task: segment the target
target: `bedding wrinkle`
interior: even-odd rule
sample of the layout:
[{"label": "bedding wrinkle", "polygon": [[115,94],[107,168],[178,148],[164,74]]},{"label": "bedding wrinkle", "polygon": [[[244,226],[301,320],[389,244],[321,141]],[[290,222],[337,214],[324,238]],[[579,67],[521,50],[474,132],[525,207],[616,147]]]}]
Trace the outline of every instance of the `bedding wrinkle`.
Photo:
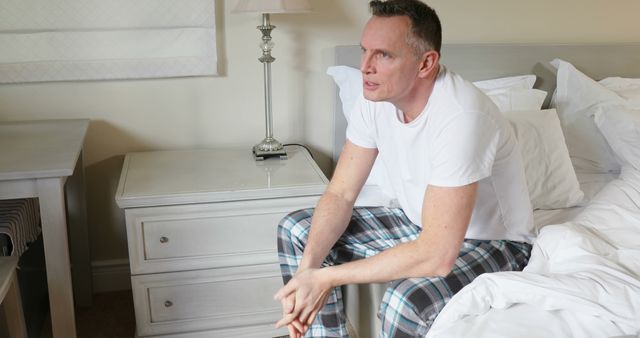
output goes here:
[{"label": "bedding wrinkle", "polygon": [[482,275],[456,295],[439,315],[427,337],[464,337],[463,333],[491,323],[493,329],[477,337],[509,337],[495,332],[508,332],[515,323],[522,323],[523,319],[515,315],[527,313],[526,322],[545,323],[545,328],[532,327],[530,331],[518,333],[518,337],[540,337],[543,331],[546,336],[563,337],[611,337],[635,334],[640,331],[640,232],[638,228],[640,221],[640,173],[623,169],[621,177],[610,182],[597,194],[575,219],[569,222],[549,225],[542,228],[533,248],[529,265],[521,272],[505,272]]}]

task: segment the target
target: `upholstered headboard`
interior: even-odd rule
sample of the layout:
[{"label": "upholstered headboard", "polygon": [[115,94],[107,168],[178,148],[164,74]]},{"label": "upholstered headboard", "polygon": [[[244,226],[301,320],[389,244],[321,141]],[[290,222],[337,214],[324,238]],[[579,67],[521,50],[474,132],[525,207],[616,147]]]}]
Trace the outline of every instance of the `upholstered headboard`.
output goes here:
[{"label": "upholstered headboard", "polygon": [[[452,44],[442,46],[441,62],[450,69],[472,81],[482,80],[514,75],[535,74],[538,78],[534,87],[549,92],[545,105],[547,105],[555,88],[555,70],[548,62],[554,59],[559,58],[570,62],[578,69],[592,78],[599,79],[612,76],[631,77],[640,78],[640,45],[538,45],[500,44],[496,45],[488,44]],[[336,93],[336,103],[334,119],[334,142],[333,161],[336,162],[345,140],[346,121],[343,114],[340,100]],[[361,50],[357,45],[335,47],[335,65],[359,66]]]}]

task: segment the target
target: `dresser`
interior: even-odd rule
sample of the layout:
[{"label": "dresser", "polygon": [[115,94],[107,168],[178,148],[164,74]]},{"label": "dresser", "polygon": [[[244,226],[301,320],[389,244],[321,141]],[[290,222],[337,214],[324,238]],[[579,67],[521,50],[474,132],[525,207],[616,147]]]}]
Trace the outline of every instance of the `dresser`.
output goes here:
[{"label": "dresser", "polygon": [[285,335],[287,330],[274,330],[274,324],[281,316],[280,304],[271,297],[282,285],[277,255],[277,224],[288,213],[295,210],[315,206],[328,181],[306,150],[298,146],[287,146],[288,160],[273,159],[254,161],[251,151],[246,149],[214,149],[146,152],[128,153],[125,158],[115,199],[125,213],[133,295],[138,336],[167,338],[242,337],[264,338]]}]

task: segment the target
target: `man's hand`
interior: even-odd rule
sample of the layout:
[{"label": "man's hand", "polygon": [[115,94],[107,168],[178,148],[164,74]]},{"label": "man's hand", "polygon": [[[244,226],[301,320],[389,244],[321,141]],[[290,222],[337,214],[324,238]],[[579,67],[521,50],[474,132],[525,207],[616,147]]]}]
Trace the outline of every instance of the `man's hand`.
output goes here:
[{"label": "man's hand", "polygon": [[[297,320],[295,320],[287,325],[289,333],[290,338],[301,338],[308,329],[308,325],[304,325]],[[294,308],[295,298],[295,294],[290,294],[290,295],[281,299],[281,301],[283,312],[283,318],[292,312]]]},{"label": "man's hand", "polygon": [[307,269],[298,273],[282,288],[275,294],[274,298],[281,301],[283,305],[283,318],[275,324],[277,328],[287,325],[291,334],[292,327],[301,334],[305,333],[314,320],[318,312],[325,304],[332,287],[325,275],[323,269]]}]

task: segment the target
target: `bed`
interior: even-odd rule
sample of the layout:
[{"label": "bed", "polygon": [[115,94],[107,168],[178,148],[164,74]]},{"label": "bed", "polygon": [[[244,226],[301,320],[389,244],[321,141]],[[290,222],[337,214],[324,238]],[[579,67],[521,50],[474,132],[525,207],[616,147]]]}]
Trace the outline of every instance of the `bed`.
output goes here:
[{"label": "bed", "polygon": [[[540,102],[506,106],[503,111],[512,123],[522,147],[530,193],[534,209],[534,221],[538,234],[529,264],[523,272],[485,274],[454,296],[436,320],[428,337],[501,337],[635,337],[640,334],[640,138],[640,55],[640,45],[465,45],[443,45],[441,61],[445,66],[482,86],[484,81],[507,78],[527,74],[536,76],[525,91]],[[360,46],[337,46],[335,66],[327,70],[337,84],[334,120],[334,161],[338,157],[345,140],[345,131],[348,121],[348,104],[356,94],[349,91],[358,85],[357,70],[342,67],[359,67]],[[385,289],[383,284],[345,286],[344,300],[352,337],[376,337],[380,326],[376,316],[377,308]],[[393,205],[394,199],[376,166],[355,205]],[[486,92],[491,98],[504,96],[504,88],[489,88]],[[509,92],[510,101],[521,97]],[[533,136],[529,129],[534,129],[541,135]]]}]

